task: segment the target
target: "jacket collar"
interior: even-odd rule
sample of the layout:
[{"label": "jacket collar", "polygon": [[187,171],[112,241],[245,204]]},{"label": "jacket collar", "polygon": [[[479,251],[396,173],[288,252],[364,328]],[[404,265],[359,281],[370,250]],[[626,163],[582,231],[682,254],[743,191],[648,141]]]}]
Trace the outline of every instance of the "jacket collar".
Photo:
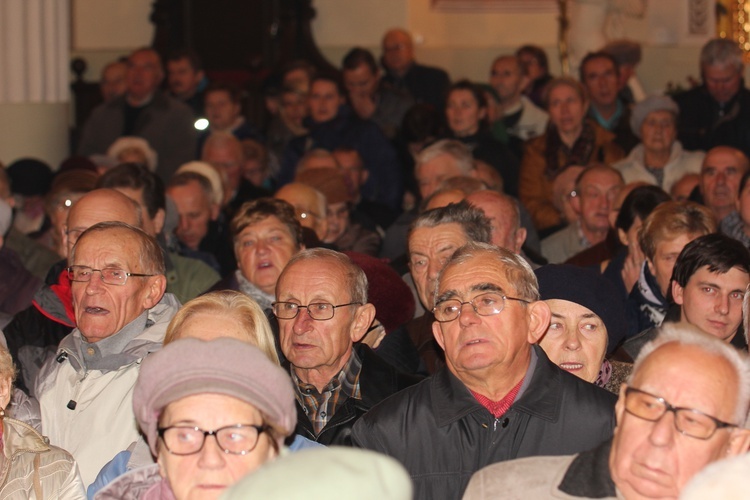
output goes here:
[{"label": "jacket collar", "polygon": [[9,461],[14,453],[21,450],[37,453],[48,451],[50,447],[38,433],[30,426],[18,420],[6,417],[2,421],[3,431],[3,453]]},{"label": "jacket collar", "polygon": [[611,449],[612,441],[608,440],[595,448],[581,453],[573,459],[557,489],[575,497],[598,498],[616,497],[617,492],[609,468],[609,457]]},{"label": "jacket collar", "polygon": [[[561,401],[561,370],[549,360],[541,348],[533,344],[532,348],[537,357],[535,365],[530,367],[531,373],[527,372],[520,397],[514,402],[509,411],[516,411],[528,414],[534,417],[549,421],[555,421],[558,417]],[[473,396],[465,385],[444,366],[432,378],[430,388],[433,410],[438,427],[446,426],[476,411],[488,412]]]}]

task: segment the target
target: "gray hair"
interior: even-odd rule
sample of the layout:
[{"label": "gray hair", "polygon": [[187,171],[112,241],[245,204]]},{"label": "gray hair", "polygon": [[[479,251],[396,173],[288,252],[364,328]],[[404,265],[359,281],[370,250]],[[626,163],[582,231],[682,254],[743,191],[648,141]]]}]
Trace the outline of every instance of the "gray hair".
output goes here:
[{"label": "gray hair", "polygon": [[714,355],[723,359],[731,366],[737,377],[738,387],[735,410],[735,420],[741,426],[746,426],[746,420],[750,403],[750,361],[746,354],[741,353],[731,345],[714,336],[703,332],[694,326],[686,323],[668,324],[662,326],[656,338],[644,345],[634,363],[632,372],[627,381],[629,385],[648,357],[661,347],[671,343],[675,343],[685,346],[693,346],[707,354]]},{"label": "gray hair", "polygon": [[436,281],[433,301],[437,304],[439,286],[446,271],[453,266],[463,264],[480,255],[488,255],[496,259],[499,263],[503,264],[506,281],[513,286],[517,297],[532,302],[540,300],[537,277],[525,259],[506,249],[482,242],[470,242],[456,250],[440,272]]},{"label": "gray hair", "polygon": [[[328,249],[322,248],[311,248],[300,252],[294,255],[287,264],[283,270],[282,275],[286,274],[292,265],[298,262],[313,260],[327,260],[332,261],[341,267],[345,274],[350,294],[350,301],[365,304],[368,302],[368,281],[365,272],[357,265],[345,254]],[[281,275],[278,280],[281,281]]]},{"label": "gray hair", "polygon": [[132,236],[138,241],[140,247],[137,256],[143,273],[147,274],[164,275],[166,271],[164,259],[164,253],[155,238],[147,234],[141,229],[120,221],[108,221],[98,223],[88,228],[81,234],[73,248],[69,259],[70,263],[74,263],[76,251],[83,240],[96,233],[113,230],[122,230],[130,232]]},{"label": "gray hair", "polygon": [[416,164],[415,169],[427,162],[443,154],[451,156],[455,161],[463,176],[464,175],[469,175],[474,168],[474,161],[471,152],[467,146],[459,141],[451,139],[443,139],[423,149],[416,157]]},{"label": "gray hair", "polygon": [[733,40],[719,38],[711,40],[704,45],[701,51],[700,58],[701,70],[707,66],[729,65],[734,67],[740,73],[744,68],[743,53],[739,46]]},{"label": "gray hair", "polygon": [[453,223],[459,224],[469,240],[478,242],[487,243],[491,242],[491,224],[489,220],[480,209],[474,207],[465,201],[451,204],[423,212],[412,224],[407,237],[407,242],[415,230],[419,228],[434,228],[441,225]]}]

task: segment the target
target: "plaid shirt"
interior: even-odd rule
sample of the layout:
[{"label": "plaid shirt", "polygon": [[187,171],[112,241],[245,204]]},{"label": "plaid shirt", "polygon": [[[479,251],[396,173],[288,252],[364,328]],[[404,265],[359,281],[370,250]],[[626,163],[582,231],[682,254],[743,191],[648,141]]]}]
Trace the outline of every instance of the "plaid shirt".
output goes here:
[{"label": "plaid shirt", "polygon": [[335,377],[319,393],[314,385],[307,384],[298,379],[293,369],[291,369],[296,397],[312,424],[316,437],[333,417],[336,411],[348,398],[361,399],[359,378],[363,364],[353,349],[351,357],[340,373]]}]

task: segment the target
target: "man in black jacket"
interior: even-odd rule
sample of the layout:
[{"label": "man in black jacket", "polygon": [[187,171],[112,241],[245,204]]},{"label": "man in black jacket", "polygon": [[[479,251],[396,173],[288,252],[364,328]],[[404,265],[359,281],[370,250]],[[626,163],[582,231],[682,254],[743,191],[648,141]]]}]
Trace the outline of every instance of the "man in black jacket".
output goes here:
[{"label": "man in black jacket", "polygon": [[717,38],[709,41],[702,49],[700,57],[701,75],[704,84],[674,96],[680,110],[678,125],[678,138],[686,150],[708,150],[718,145],[725,145],[737,148],[750,156],[750,127],[747,123],[750,119],[750,92],[745,88],[742,76],[744,71],[743,52],[733,40]]},{"label": "man in black jacket", "polygon": [[298,420],[296,433],[325,445],[351,445],[351,426],[374,405],[396,392],[416,382],[414,378],[398,373],[396,369],[383,361],[364,344],[355,345],[368,331],[375,317],[375,306],[367,301],[367,279],[363,271],[345,255],[331,250],[317,248],[300,252],[290,260],[278,280],[273,311],[279,322],[281,350],[288,361],[298,406]]},{"label": "man in black jacket", "polygon": [[435,298],[433,334],[445,352],[447,365],[430,378],[375,407],[354,426],[352,438],[355,445],[385,453],[401,461],[415,482],[415,499],[460,498],[473,472],[491,463],[527,456],[572,454],[593,447],[611,436],[614,420],[614,396],[560,369],[550,361],[536,344],[545,331],[550,320],[550,309],[539,298],[537,282],[528,264],[510,251],[483,243],[469,243],[454,254],[439,275]]}]

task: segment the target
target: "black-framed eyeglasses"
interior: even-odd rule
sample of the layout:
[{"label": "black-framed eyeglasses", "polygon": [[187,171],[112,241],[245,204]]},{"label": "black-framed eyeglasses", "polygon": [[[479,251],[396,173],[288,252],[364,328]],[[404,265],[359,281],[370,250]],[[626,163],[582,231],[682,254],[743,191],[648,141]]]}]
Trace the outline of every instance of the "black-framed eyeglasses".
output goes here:
[{"label": "black-framed eyeglasses", "polygon": [[703,440],[711,439],[717,429],[724,428],[736,427],[737,425],[724,422],[712,416],[695,409],[673,406],[663,398],[635,388],[627,387],[625,391],[625,410],[633,416],[649,421],[655,422],[660,420],[668,411],[675,414],[674,422],[675,428],[681,433],[687,436]]},{"label": "black-framed eyeglasses", "polygon": [[122,269],[114,267],[109,267],[102,269],[95,269],[87,266],[75,265],[67,268],[68,277],[71,281],[78,282],[89,282],[95,272],[99,272],[101,276],[101,281],[106,284],[122,286],[125,285],[129,277],[148,277],[155,276],[151,274],[128,273]]},{"label": "black-framed eyeglasses", "polygon": [[191,455],[201,451],[205,443],[207,436],[214,436],[220,449],[226,454],[245,455],[253,451],[258,444],[260,434],[271,428],[267,425],[236,424],[209,431],[193,426],[172,426],[164,428],[158,428],[158,434],[169,453],[180,456]]},{"label": "black-framed eyeglasses", "polygon": [[448,299],[438,302],[433,309],[433,313],[437,322],[449,322],[459,318],[464,305],[470,304],[475,312],[481,316],[489,316],[498,314],[504,310],[506,300],[513,300],[529,304],[527,300],[508,296],[493,292],[479,294],[469,301],[461,301],[457,299]]},{"label": "black-framed eyeglasses", "polygon": [[324,302],[312,303],[307,305],[303,305],[291,302],[274,302],[272,306],[275,316],[279,319],[295,319],[299,313],[300,309],[306,309],[309,316],[314,320],[323,321],[332,319],[334,315],[335,309],[355,305],[363,305],[359,302],[353,302],[344,304],[336,305]]}]

